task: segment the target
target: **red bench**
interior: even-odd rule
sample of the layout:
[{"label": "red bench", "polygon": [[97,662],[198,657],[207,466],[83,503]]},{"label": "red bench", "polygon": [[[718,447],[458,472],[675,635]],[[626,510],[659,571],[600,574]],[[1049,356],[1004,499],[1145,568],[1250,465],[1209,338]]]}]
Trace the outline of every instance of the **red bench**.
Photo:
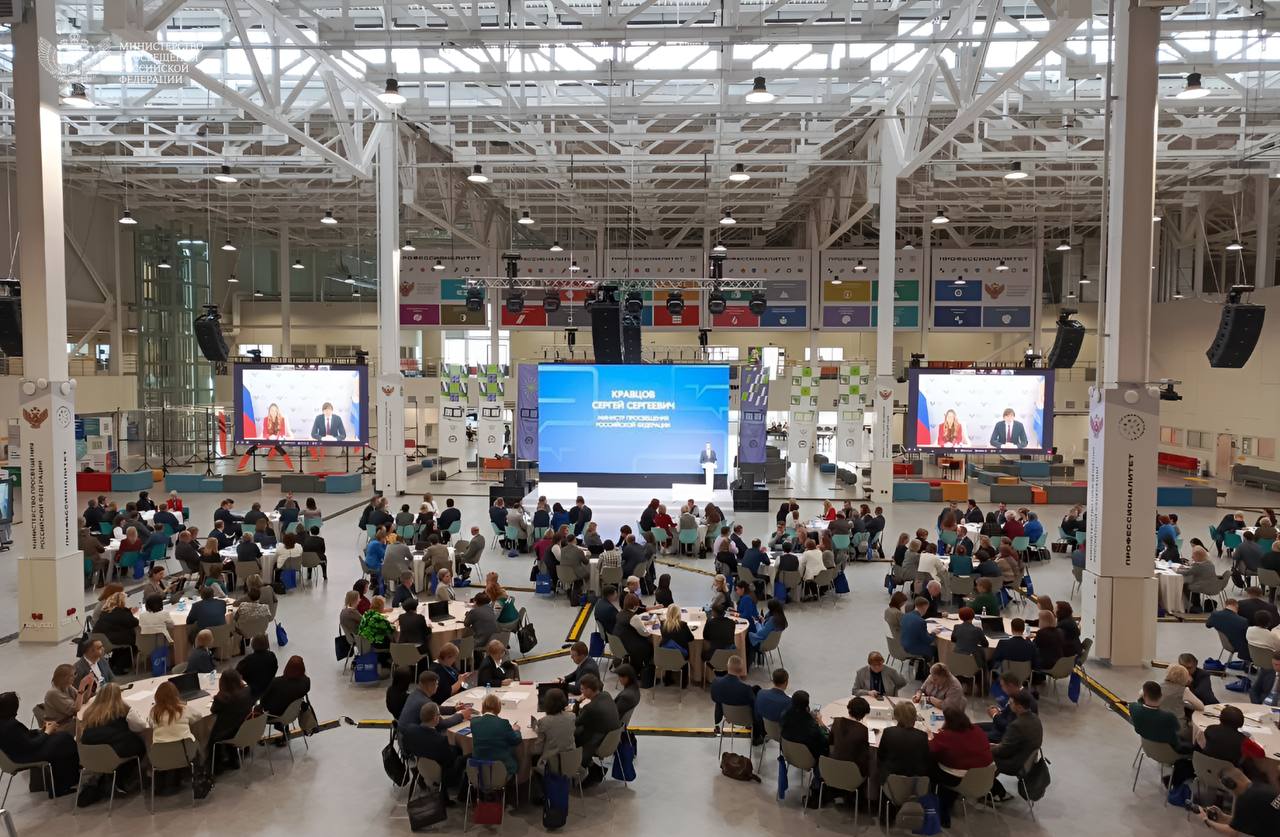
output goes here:
[{"label": "red bench", "polygon": [[1195,474],[1199,472],[1199,463],[1198,458],[1194,457],[1164,452],[1158,452],[1158,466],[1174,470],[1183,471],[1188,473]]},{"label": "red bench", "polygon": [[111,492],[111,474],[103,472],[76,472],[76,487],[79,492],[98,494],[106,494]]}]

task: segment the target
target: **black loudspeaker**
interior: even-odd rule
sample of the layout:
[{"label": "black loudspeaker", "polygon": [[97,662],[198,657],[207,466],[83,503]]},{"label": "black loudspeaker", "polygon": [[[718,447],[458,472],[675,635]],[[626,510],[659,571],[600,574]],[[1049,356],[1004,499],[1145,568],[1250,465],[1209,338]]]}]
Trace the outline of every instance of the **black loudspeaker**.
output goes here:
[{"label": "black loudspeaker", "polygon": [[1046,366],[1051,369],[1062,369],[1071,368],[1076,361],[1086,332],[1085,326],[1077,321],[1068,319],[1058,321],[1056,337],[1048,356]]},{"label": "black loudspeaker", "polygon": [[622,362],[628,364],[638,364],[642,363],[641,315],[637,314],[633,315],[623,313],[621,322]]},{"label": "black loudspeaker", "polygon": [[11,357],[21,357],[23,353],[23,346],[20,299],[15,297],[0,298],[0,354]]},{"label": "black loudspeaker", "polygon": [[1216,368],[1240,368],[1244,366],[1254,350],[1264,324],[1265,306],[1243,303],[1226,303],[1223,308],[1219,327],[1216,337],[1206,353],[1210,366]]},{"label": "black loudspeaker", "polygon": [[229,351],[220,327],[218,314],[215,310],[208,310],[194,320],[194,329],[197,342],[204,357],[208,360],[214,362],[227,362],[229,355]]},{"label": "black loudspeaker", "polygon": [[595,362],[605,364],[622,364],[621,325],[621,314],[619,306],[615,300],[610,303],[598,302],[590,308],[592,324],[592,339]]}]

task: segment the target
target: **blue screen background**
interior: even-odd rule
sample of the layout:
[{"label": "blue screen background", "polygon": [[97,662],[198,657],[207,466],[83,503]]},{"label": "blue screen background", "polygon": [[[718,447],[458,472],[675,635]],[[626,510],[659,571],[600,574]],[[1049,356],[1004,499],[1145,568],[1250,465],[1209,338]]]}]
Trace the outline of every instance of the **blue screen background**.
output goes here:
[{"label": "blue screen background", "polygon": [[[591,365],[539,364],[539,468],[542,473],[680,474],[701,475],[699,457],[708,441],[717,457],[717,473],[726,474],[730,455],[728,448],[729,368],[725,365],[689,366],[665,365]],[[670,429],[596,427],[597,414],[611,414],[619,411],[593,409],[593,401],[610,400],[614,389],[653,390],[655,401],[675,401],[675,409],[659,411],[670,418]]]}]

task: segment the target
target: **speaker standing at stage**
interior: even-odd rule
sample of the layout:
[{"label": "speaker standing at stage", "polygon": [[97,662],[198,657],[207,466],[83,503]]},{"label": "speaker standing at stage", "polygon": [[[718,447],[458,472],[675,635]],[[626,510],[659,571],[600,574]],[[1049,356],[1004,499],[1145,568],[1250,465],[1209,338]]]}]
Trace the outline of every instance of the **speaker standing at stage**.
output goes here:
[{"label": "speaker standing at stage", "polygon": [[714,489],[714,478],[717,460],[716,455],[710,442],[707,442],[703,450],[700,455],[699,464],[703,467],[706,477],[706,484],[708,489]]}]

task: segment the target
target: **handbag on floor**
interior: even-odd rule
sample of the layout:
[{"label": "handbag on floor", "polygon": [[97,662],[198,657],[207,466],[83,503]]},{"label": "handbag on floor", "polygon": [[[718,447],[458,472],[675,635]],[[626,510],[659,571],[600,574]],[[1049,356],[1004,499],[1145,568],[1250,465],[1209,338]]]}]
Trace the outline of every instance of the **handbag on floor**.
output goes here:
[{"label": "handbag on floor", "polygon": [[345,635],[340,635],[335,638],[334,643],[336,660],[340,662],[345,660],[350,654],[351,650],[351,646]]},{"label": "handbag on floor", "polygon": [[369,683],[378,681],[378,656],[376,650],[357,656],[353,662],[354,680],[358,683]]},{"label": "handbag on floor", "polygon": [[407,804],[407,812],[411,831],[419,831],[444,821],[447,817],[443,793],[435,788],[429,787],[414,796]]},{"label": "handbag on floor", "polygon": [[547,771],[543,776],[543,813],[542,818],[544,829],[553,830],[563,827],[567,821],[570,797],[570,781],[567,776]]},{"label": "handbag on floor", "polygon": [[287,633],[282,623],[278,622],[276,624],[276,637],[277,645],[282,648],[288,644],[289,640]]},{"label": "handbag on floor", "polygon": [[314,709],[309,700],[305,700],[301,708],[298,718],[298,724],[304,735],[312,735],[319,731],[319,723]]},{"label": "handbag on floor", "polygon": [[389,741],[382,749],[381,756],[384,771],[390,780],[398,787],[403,787],[409,776],[409,772],[394,743]]},{"label": "handbag on floor", "polygon": [[526,620],[518,629],[516,633],[516,637],[522,654],[526,654],[536,646],[538,640],[534,626],[531,621]]}]

